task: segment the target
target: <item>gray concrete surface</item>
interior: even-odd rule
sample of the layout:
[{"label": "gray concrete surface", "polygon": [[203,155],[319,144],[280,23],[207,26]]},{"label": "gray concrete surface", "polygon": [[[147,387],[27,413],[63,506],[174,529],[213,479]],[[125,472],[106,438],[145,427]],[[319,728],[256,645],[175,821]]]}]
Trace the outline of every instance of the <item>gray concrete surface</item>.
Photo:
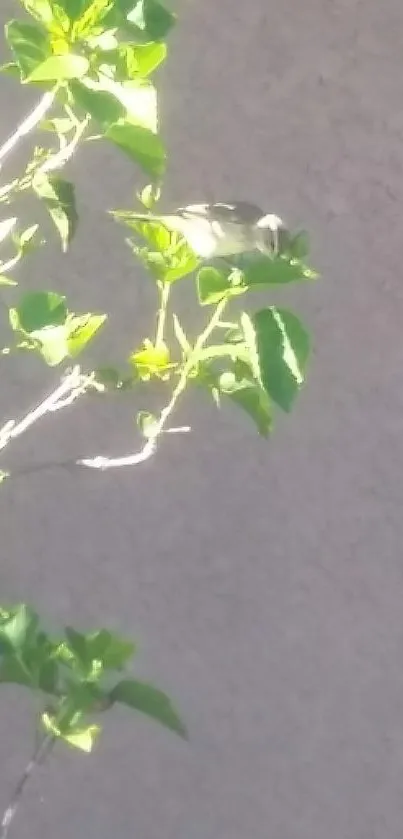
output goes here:
[{"label": "gray concrete surface", "polygon": [[[50,620],[111,625],[140,640],[138,672],[157,681],[174,695],[191,732],[187,745],[154,726],[123,713],[110,719],[96,755],[89,758],[62,750],[34,779],[13,832],[13,837],[163,839],[400,839],[403,831],[403,518],[402,514],[403,304],[401,255],[403,182],[402,73],[403,7],[399,0],[251,0],[191,1],[182,3],[181,23],[173,39],[171,60],[163,77],[163,125],[171,155],[167,194],[172,201],[239,196],[262,204],[312,231],[315,261],[325,276],[320,286],[287,292],[286,299],[304,316],[314,334],[316,347],[309,383],[290,419],[281,419],[271,443],[260,442],[244,418],[228,410],[219,415],[196,394],[182,408],[181,417],[194,423],[192,438],[168,440],[156,459],[141,470],[104,475],[45,472],[3,487],[1,499],[1,599],[30,599]],[[94,352],[117,357],[148,324],[153,304],[152,287],[139,277],[119,231],[102,215],[104,206],[127,205],[137,174],[113,151],[103,146],[96,154],[82,153],[73,166],[84,220],[71,254],[60,261],[56,244],[25,268],[24,282],[30,288],[49,285],[67,289],[72,305],[110,310],[111,326]],[[59,454],[125,452],[133,442],[128,403],[83,404],[39,426],[13,449],[9,464],[38,463]],[[25,758],[31,729],[26,696],[4,688],[0,699],[1,799],[3,803]],[[21,413],[54,379],[34,361],[2,366],[2,417]],[[10,83],[1,82],[1,135],[23,115],[28,100]],[[2,1],[1,18],[8,19],[15,4]],[[191,302],[186,294],[179,304],[186,312]]]}]

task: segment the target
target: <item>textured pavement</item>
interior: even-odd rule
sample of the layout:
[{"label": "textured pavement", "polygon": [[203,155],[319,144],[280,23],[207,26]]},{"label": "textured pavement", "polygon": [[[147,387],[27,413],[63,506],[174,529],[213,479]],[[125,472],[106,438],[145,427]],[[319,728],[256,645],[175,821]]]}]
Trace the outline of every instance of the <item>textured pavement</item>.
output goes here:
[{"label": "textured pavement", "polygon": [[[250,0],[246,3],[185,0],[162,83],[163,129],[171,155],[166,197],[176,203],[238,197],[253,201],[311,231],[314,261],[325,277],[320,284],[272,295],[301,313],[314,335],[315,351],[308,384],[290,418],[280,417],[271,442],[260,441],[244,417],[228,408],[219,414],[197,393],[182,406],[180,417],[194,426],[192,437],[167,439],[156,458],[138,470],[106,474],[47,471],[4,485],[1,492],[1,600],[29,600],[52,621],[114,627],[139,640],[138,672],[171,692],[191,732],[188,745],[130,713],[111,716],[94,757],[60,749],[33,781],[12,834],[16,839],[85,837],[107,839],[401,839],[403,810],[403,340],[403,281],[401,259],[403,182],[402,7],[400,0]],[[67,291],[71,307],[111,312],[109,330],[91,351],[98,358],[118,359],[149,326],[154,292],[133,264],[121,230],[105,217],[104,207],[127,206],[136,183],[135,170],[111,149],[102,145],[94,155],[83,151],[72,165],[84,221],[70,254],[61,260],[56,242],[25,266],[20,278],[27,288],[54,287]],[[37,426],[10,450],[10,467],[78,454],[124,454],[133,444],[130,400],[101,404],[84,401]],[[3,688],[0,701],[0,789],[3,802],[30,749],[29,699],[21,692]],[[55,376],[34,360],[2,363],[1,417],[17,416],[51,386]],[[1,83],[1,134],[5,137],[25,112],[29,96],[10,81]],[[178,303],[191,330],[199,322],[187,293]],[[0,18],[7,20],[16,8],[12,0],[2,0]]]}]

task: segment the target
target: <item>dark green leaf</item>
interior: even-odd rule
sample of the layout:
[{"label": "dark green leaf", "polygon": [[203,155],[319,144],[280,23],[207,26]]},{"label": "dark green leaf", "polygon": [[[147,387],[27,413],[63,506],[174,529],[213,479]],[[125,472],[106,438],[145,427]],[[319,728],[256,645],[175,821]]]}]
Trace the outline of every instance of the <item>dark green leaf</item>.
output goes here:
[{"label": "dark green leaf", "polygon": [[274,258],[261,254],[260,255],[244,256],[240,257],[236,260],[236,264],[240,267],[244,275],[244,283],[247,288],[251,288],[255,286],[263,286],[305,281],[315,279],[318,275],[297,259],[280,256]]},{"label": "dark green leaf", "polygon": [[130,679],[121,681],[114,687],[110,694],[111,700],[128,706],[147,715],[173,731],[186,738],[186,730],[170,700],[165,694],[153,686],[139,681]]},{"label": "dark green leaf", "polygon": [[20,657],[15,655],[5,655],[1,661],[0,666],[0,683],[4,683],[17,684],[33,688],[33,680],[31,674],[24,664]]},{"label": "dark green leaf", "polygon": [[[47,327],[64,325],[67,315],[67,308],[65,302],[65,298],[53,292],[31,292],[25,294],[14,311],[17,317],[17,322],[19,328],[27,333],[32,333]],[[15,329],[15,321],[11,325]]]},{"label": "dark green leaf", "polygon": [[268,394],[284,411],[289,412],[296,396],[305,378],[305,371],[309,353],[309,336],[299,320],[294,314],[286,310],[273,307],[261,310],[252,316],[251,321],[255,332],[254,343],[255,349],[258,357],[261,381]]},{"label": "dark green leaf", "polygon": [[135,646],[132,642],[125,640],[105,629],[99,631],[86,636],[87,648],[92,659],[100,660],[105,668],[119,670],[123,668],[129,658],[133,656],[135,652]]},{"label": "dark green leaf", "polygon": [[42,63],[36,66],[25,80],[27,83],[34,82],[52,81],[57,82],[83,78],[89,70],[89,61],[83,56],[72,54],[64,54],[66,55],[51,56]]},{"label": "dark green leaf", "polygon": [[175,23],[175,15],[169,11],[160,3],[155,0],[137,0],[131,12],[127,15],[127,19],[130,23],[132,28],[136,28],[142,34],[146,36],[149,41],[157,41],[165,37]]},{"label": "dark green leaf", "polygon": [[255,382],[244,376],[238,376],[235,367],[221,374],[218,379],[217,384],[220,394],[227,396],[235,403],[239,405],[254,421],[260,434],[265,437],[269,436],[272,426],[272,419],[270,401],[265,391]]},{"label": "dark green leaf", "polygon": [[132,125],[128,123],[122,124],[117,123],[110,126],[106,132],[105,136],[124,151],[128,156],[136,162],[149,174],[153,176],[158,177],[164,173],[166,156],[164,148],[161,141],[158,136],[148,129],[141,126]]},{"label": "dark green leaf", "polygon": [[44,31],[38,26],[16,20],[11,20],[5,27],[6,38],[21,72],[21,78],[24,80],[40,65],[51,55],[51,48],[49,40]]},{"label": "dark green leaf", "polygon": [[70,84],[69,87],[74,97],[76,104],[92,117],[103,127],[110,125],[118,120],[125,115],[126,110],[122,104],[110,93],[99,90],[92,90],[83,83],[76,81]]},{"label": "dark green leaf", "polygon": [[48,176],[43,173],[39,173],[33,180],[33,188],[38,197],[43,200],[54,223],[59,233],[61,240],[63,252],[66,252],[77,228],[78,218],[75,199],[75,193],[73,184],[66,180],[58,176]]}]

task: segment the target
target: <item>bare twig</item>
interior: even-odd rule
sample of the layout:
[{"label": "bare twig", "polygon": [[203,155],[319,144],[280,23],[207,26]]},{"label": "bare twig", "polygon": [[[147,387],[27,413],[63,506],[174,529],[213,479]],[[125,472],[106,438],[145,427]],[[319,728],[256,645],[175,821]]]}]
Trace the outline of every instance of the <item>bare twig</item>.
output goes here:
[{"label": "bare twig", "polygon": [[98,469],[102,471],[112,468],[117,468],[136,465],[150,458],[156,451],[159,438],[165,430],[165,426],[176,406],[178,400],[186,388],[189,375],[197,362],[201,351],[211,334],[219,323],[227,302],[224,298],[218,304],[214,313],[207,326],[197,340],[187,360],[184,364],[180,375],[169,402],[161,412],[152,432],[144,446],[139,452],[120,457],[111,458],[101,455],[91,458],[77,459],[77,464],[89,468]]},{"label": "bare twig", "polygon": [[17,423],[13,420],[8,421],[0,431],[0,450],[8,444],[10,440],[19,436],[47,413],[53,412],[65,407],[74,401],[91,387],[96,387],[94,376],[82,374],[78,365],[77,365],[65,376],[59,386],[35,408],[27,413],[21,421]]},{"label": "bare twig", "polygon": [[0,163],[4,160],[7,155],[16,147],[19,141],[39,124],[49,110],[53,103],[57,92],[57,86],[51,91],[46,92],[42,97],[39,102],[27,117],[21,123],[16,130],[0,148]]},{"label": "bare twig", "polygon": [[9,803],[3,814],[0,826],[0,839],[7,839],[11,823],[17,812],[26,785],[34,770],[47,756],[54,743],[55,739],[54,734],[46,734],[41,740],[35,749],[32,758],[30,759],[14,789]]}]

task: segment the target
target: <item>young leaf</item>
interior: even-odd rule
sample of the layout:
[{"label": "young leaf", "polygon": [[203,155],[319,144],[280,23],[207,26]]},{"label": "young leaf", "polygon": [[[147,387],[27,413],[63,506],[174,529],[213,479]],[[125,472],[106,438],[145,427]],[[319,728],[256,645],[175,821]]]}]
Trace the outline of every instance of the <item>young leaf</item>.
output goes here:
[{"label": "young leaf", "polygon": [[244,293],[246,289],[240,279],[242,279],[240,272],[236,272],[226,273],[213,267],[204,267],[199,270],[196,280],[199,300],[201,305],[208,305],[217,303],[222,299],[228,296],[233,296]]},{"label": "young leaf", "polygon": [[9,45],[20,70],[22,81],[26,80],[29,75],[51,55],[51,47],[49,39],[43,30],[38,26],[16,20],[13,20],[6,24],[5,29],[6,38]]},{"label": "young leaf", "polygon": [[180,719],[169,698],[164,693],[153,686],[133,679],[121,681],[117,683],[110,693],[110,697],[113,702],[124,704],[154,719],[169,729],[186,738],[187,734],[185,726]]},{"label": "young leaf", "polygon": [[34,177],[32,185],[35,192],[40,199],[43,200],[54,223],[60,235],[63,252],[66,252],[77,228],[78,218],[75,199],[75,193],[73,184],[58,176],[48,176],[43,173],[39,173]]},{"label": "young leaf", "polygon": [[166,156],[165,151],[160,138],[148,129],[141,126],[133,125],[127,122],[123,124],[117,123],[110,126],[106,132],[105,136],[124,151],[127,155],[141,166],[146,173],[156,177],[160,176],[164,173]]},{"label": "young leaf", "polygon": [[59,727],[53,714],[44,712],[41,718],[46,731],[56,737],[63,740],[73,746],[88,753],[92,750],[96,738],[99,734],[101,730],[100,726],[96,725],[91,725],[82,727],[74,723],[63,728]]},{"label": "young leaf", "polygon": [[252,316],[251,321],[255,332],[254,342],[259,362],[260,376],[264,388],[271,398],[287,413],[291,410],[294,400],[305,378],[305,371],[309,353],[309,335],[297,317],[287,310],[271,307],[259,311]]},{"label": "young leaf", "polygon": [[114,76],[117,81],[135,80],[139,78],[144,78],[151,74],[165,59],[167,53],[167,49],[165,43],[154,42],[145,44],[125,43],[118,45],[116,49],[108,51],[102,59],[106,64],[113,67],[115,71]]},{"label": "young leaf", "polygon": [[36,66],[27,77],[25,80],[27,83],[36,82],[43,82],[47,81],[58,82],[74,79],[79,79],[84,77],[88,71],[89,67],[89,61],[83,56],[71,54],[49,56],[43,63]]}]

